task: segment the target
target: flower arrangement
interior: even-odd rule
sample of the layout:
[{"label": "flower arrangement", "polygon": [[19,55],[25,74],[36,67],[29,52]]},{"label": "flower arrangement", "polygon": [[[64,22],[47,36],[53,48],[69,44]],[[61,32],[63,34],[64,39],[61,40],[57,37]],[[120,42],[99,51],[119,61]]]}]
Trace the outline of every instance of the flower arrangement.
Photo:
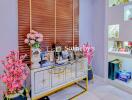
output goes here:
[{"label": "flower arrangement", "polygon": [[28,68],[26,64],[26,63],[23,62],[23,61],[27,55],[26,54],[21,56],[19,56],[19,52],[17,51],[11,51],[9,55],[6,58],[6,60],[3,60],[1,61],[3,65],[4,69],[4,72],[1,76],[0,74],[0,79],[1,79],[3,83],[5,83],[7,90],[4,94],[7,95],[16,94],[14,93],[19,93],[19,91],[23,89],[23,85],[25,81],[28,76],[29,72],[27,69]]},{"label": "flower arrangement", "polygon": [[84,44],[82,48],[84,55],[85,56],[86,56],[88,60],[88,64],[90,65],[94,54],[95,49],[93,49],[95,48],[91,46],[91,45],[87,43],[88,44]]},{"label": "flower arrangement", "polygon": [[40,44],[43,40],[43,35],[40,33],[36,31],[32,30],[31,32],[27,34],[27,38],[23,41],[30,46],[34,47],[35,48],[40,48]]}]

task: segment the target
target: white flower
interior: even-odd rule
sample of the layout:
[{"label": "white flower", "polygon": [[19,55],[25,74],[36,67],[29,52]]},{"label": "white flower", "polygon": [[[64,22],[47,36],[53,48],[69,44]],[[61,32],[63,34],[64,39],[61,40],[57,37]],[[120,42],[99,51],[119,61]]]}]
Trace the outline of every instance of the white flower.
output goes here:
[{"label": "white flower", "polygon": [[44,40],[42,38],[38,38],[37,40],[38,42],[42,42]]}]

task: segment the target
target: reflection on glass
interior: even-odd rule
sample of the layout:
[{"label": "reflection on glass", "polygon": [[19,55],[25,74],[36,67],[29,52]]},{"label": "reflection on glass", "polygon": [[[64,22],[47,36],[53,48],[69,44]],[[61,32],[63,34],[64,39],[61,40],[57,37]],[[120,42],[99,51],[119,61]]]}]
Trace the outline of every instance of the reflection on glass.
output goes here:
[{"label": "reflection on glass", "polygon": [[129,6],[125,6],[124,9],[124,19],[125,21],[130,20],[132,20],[132,5],[127,5]]},{"label": "reflection on glass", "polygon": [[109,7],[116,6],[122,4],[128,3],[130,1],[132,1],[132,0],[109,0]]},{"label": "reflection on glass", "polygon": [[115,25],[109,25],[108,30],[108,38],[119,38],[119,24]]}]

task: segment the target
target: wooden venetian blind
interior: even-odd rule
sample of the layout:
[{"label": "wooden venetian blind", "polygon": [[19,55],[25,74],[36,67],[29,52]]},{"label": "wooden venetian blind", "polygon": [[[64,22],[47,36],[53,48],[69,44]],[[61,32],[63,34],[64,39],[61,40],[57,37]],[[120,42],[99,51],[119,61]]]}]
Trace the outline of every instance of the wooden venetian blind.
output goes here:
[{"label": "wooden venetian blind", "polygon": [[74,23],[74,45],[75,45],[79,46],[79,0],[74,0],[74,11],[73,15],[74,13],[74,19],[73,17]]},{"label": "wooden venetian blind", "polygon": [[[28,46],[24,43],[24,39],[26,38],[26,34],[30,32],[30,23],[32,27],[32,29],[41,33],[44,35],[44,42],[45,46],[47,46],[52,47],[50,46],[54,43],[64,46],[70,45],[71,47],[74,43],[74,45],[78,45],[79,43],[79,0],[18,0],[18,12],[19,32],[18,36],[19,44],[19,49],[21,54],[26,53],[28,54],[27,62],[30,58],[30,50]],[[31,12],[31,17],[30,14],[30,10]],[[31,19],[31,24],[30,21],[30,17]],[[30,8],[30,6],[31,7],[31,11]],[[31,3],[31,6],[30,5]]]},{"label": "wooden venetian blind", "polygon": [[18,0],[18,20],[19,18],[18,25],[19,25],[18,28],[18,42],[20,55],[25,54],[25,52],[28,56],[26,59],[27,63],[29,63],[30,59],[30,50],[29,46],[27,46],[24,42],[25,37],[26,39],[26,34],[30,32],[30,13],[29,4],[29,0]]},{"label": "wooden venetian blind", "polygon": [[37,31],[43,34],[44,38],[44,42],[45,46],[50,46],[50,48],[53,43],[54,43],[55,31],[55,0],[31,0],[32,8],[32,29]]},{"label": "wooden venetian blind", "polygon": [[72,8],[73,10],[73,5],[72,0],[56,0],[56,43],[61,45],[63,46],[67,45],[65,46],[69,45],[72,46],[73,42],[73,12]]}]

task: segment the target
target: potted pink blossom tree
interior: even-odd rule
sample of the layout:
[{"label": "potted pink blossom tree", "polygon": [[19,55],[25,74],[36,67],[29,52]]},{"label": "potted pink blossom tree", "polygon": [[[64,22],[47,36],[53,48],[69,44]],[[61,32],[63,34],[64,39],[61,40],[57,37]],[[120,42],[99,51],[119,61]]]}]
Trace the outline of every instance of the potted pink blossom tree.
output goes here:
[{"label": "potted pink blossom tree", "polygon": [[27,64],[22,61],[25,59],[26,55],[19,56],[19,52],[17,51],[11,51],[9,55],[5,58],[7,59],[1,61],[3,65],[4,69],[4,72],[1,76],[0,74],[0,79],[1,79],[4,84],[5,82],[6,90],[5,92],[4,90],[4,97],[3,95],[4,99],[2,100],[27,100],[27,97],[25,96],[26,94],[25,90],[23,86],[25,81],[28,76],[29,72],[28,69]]}]

